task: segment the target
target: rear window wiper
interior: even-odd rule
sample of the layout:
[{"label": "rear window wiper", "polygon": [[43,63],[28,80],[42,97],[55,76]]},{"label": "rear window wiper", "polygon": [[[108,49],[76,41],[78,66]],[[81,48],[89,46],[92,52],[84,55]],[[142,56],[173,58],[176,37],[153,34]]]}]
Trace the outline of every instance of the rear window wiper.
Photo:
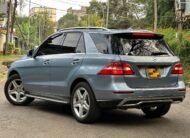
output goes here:
[{"label": "rear window wiper", "polygon": [[162,55],[170,55],[168,53],[164,52],[154,52],[150,54],[153,56]]}]

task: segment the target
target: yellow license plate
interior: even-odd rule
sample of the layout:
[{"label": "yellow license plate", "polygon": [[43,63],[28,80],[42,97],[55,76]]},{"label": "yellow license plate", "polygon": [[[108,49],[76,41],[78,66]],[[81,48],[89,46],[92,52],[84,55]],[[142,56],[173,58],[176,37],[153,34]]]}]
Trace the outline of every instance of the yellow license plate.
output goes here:
[{"label": "yellow license plate", "polygon": [[156,78],[160,78],[161,74],[160,73],[160,68],[156,68],[150,67],[151,68],[147,68],[147,74],[148,78],[154,78],[152,79]]}]

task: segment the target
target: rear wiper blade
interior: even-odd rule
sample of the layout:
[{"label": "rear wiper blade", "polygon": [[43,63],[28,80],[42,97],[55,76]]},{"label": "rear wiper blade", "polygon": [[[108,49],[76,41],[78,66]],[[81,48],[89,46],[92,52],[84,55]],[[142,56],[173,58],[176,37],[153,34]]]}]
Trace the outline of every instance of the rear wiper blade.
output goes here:
[{"label": "rear wiper blade", "polygon": [[152,53],[150,54],[155,56],[158,55],[168,55],[168,53],[164,52],[154,52]]}]

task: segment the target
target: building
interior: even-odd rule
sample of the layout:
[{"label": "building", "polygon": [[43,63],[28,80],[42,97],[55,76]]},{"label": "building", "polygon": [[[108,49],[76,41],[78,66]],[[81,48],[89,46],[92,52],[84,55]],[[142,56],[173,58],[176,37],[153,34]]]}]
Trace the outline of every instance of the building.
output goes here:
[{"label": "building", "polygon": [[86,15],[86,13],[87,7],[82,6],[81,9],[77,10],[76,9],[72,9],[72,7],[70,7],[67,11],[68,14],[72,14],[78,16],[79,20],[82,16]]},{"label": "building", "polygon": [[3,51],[3,49],[6,39],[6,29],[7,15],[7,1],[5,0],[3,1],[1,1],[0,6],[0,53],[4,52]]},{"label": "building", "polygon": [[7,7],[8,3],[7,0],[1,0],[0,5],[0,14],[4,16],[7,16]]},{"label": "building", "polygon": [[56,22],[56,9],[55,8],[41,7],[33,7],[30,11],[30,16],[34,16],[35,14],[42,13],[48,13],[49,15],[50,20],[54,22]]},{"label": "building", "polygon": [[[7,12],[8,4],[7,0],[2,0],[0,4],[0,53],[3,53],[3,49],[6,42],[7,26]],[[12,41],[13,39],[12,43],[15,44],[13,45],[17,47],[18,45],[18,38],[16,37],[16,33],[14,28],[13,32],[13,36],[11,36],[9,35],[9,40],[10,38],[11,37],[12,37]],[[9,34],[11,32],[11,30],[9,30]]]},{"label": "building", "polygon": [[176,17],[176,21],[180,24],[185,24],[183,25],[188,24],[189,24],[190,20],[190,0],[175,0],[175,7]]}]

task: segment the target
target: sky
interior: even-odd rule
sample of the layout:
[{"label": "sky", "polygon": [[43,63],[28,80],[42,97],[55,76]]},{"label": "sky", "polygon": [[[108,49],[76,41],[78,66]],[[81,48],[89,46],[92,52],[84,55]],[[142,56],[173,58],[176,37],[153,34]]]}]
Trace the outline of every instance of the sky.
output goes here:
[{"label": "sky", "polygon": [[[59,20],[59,18],[66,14],[66,10],[71,7],[74,9],[80,9],[81,6],[89,6],[89,2],[92,0],[31,0],[31,8],[34,7],[40,7],[40,5],[49,7],[58,9],[57,11],[57,15],[56,20]],[[23,7],[21,12],[19,7],[18,9],[19,10],[18,13],[20,13],[22,15],[28,15],[29,13],[29,0],[24,0],[25,2],[24,7]],[[102,1],[106,2],[108,0],[100,0],[98,1]]]}]

